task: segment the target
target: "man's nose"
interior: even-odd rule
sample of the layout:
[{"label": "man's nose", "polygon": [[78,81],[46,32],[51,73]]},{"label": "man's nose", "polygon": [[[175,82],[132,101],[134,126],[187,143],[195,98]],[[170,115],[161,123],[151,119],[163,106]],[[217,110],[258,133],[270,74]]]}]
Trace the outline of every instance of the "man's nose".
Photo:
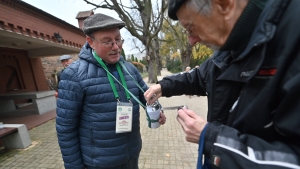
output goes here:
[{"label": "man's nose", "polygon": [[114,44],[113,42],[112,48],[115,49],[119,49],[121,47],[119,46],[118,46],[116,42]]}]

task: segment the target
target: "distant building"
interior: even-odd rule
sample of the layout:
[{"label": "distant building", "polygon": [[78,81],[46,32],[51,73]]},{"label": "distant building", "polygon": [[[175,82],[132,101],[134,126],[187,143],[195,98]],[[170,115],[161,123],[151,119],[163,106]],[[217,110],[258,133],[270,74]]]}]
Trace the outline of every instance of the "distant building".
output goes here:
[{"label": "distant building", "polygon": [[79,28],[82,29],[83,27],[83,21],[88,17],[94,14],[95,13],[91,10],[87,10],[89,11],[82,11],[77,14],[76,18],[78,21]]},{"label": "distant building", "polygon": [[[59,59],[61,57],[59,56],[53,56],[51,57],[43,57],[42,59],[41,57],[44,70],[45,75],[47,79],[50,78],[56,85],[57,83],[57,79],[55,76],[56,73],[63,69],[63,67]],[[82,11],[77,14],[76,18],[78,21],[79,29],[82,30],[83,25],[83,21],[88,17],[94,14],[95,13],[91,10],[87,10],[89,11]],[[78,56],[79,52],[76,53],[72,54],[68,54],[72,56],[72,58],[74,61],[78,59]]]}]

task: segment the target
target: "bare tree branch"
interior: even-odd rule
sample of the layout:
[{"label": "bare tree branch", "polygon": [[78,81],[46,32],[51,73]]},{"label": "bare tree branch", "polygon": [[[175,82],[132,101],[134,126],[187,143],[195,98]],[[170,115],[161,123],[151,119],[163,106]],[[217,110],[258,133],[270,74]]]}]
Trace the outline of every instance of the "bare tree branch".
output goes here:
[{"label": "bare tree branch", "polygon": [[95,3],[89,1],[93,0],[83,0],[97,8],[103,8],[113,10],[117,13],[121,20],[125,22],[126,26],[125,28],[135,37],[142,42],[145,47],[144,50],[146,50],[147,54],[150,58],[149,62],[149,71],[148,69],[150,83],[158,81],[157,80],[156,74],[151,73],[151,71],[156,70],[155,65],[156,67],[156,56],[159,56],[159,51],[157,50],[159,47],[159,43],[151,43],[155,38],[158,39],[158,34],[161,30],[163,19],[163,14],[167,7],[167,0],[156,0],[154,8],[151,0],[130,0],[131,5],[124,5],[121,0],[104,0],[99,6]]},{"label": "bare tree branch", "polygon": [[114,9],[110,7],[107,5],[98,5],[87,0],[82,0],[84,1],[88,4],[90,4],[96,7],[97,8],[106,8],[112,10]]}]

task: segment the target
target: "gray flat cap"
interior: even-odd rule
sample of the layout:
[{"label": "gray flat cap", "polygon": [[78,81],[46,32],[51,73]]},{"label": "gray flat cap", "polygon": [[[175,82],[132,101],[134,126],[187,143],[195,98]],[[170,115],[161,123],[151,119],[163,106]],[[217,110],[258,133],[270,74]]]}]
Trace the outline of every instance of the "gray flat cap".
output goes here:
[{"label": "gray flat cap", "polygon": [[71,56],[69,55],[63,55],[60,57],[60,61],[68,59],[71,59]]},{"label": "gray flat cap", "polygon": [[186,0],[169,0],[168,3],[168,15],[171,19],[176,20],[178,20],[176,13],[177,11]]},{"label": "gray flat cap", "polygon": [[118,20],[106,15],[99,13],[92,15],[84,20],[83,25],[83,32],[87,35],[89,35],[94,32],[100,30],[114,27],[118,27],[120,29],[124,27],[125,25],[126,24],[122,21]]}]

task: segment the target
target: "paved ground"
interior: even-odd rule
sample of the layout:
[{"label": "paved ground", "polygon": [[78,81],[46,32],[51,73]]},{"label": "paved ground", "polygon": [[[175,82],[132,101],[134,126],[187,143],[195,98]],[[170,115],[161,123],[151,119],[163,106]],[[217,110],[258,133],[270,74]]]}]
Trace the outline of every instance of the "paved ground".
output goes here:
[{"label": "paved ground", "polygon": [[[166,124],[156,129],[149,129],[147,126],[145,113],[142,108],[141,115],[141,132],[143,141],[143,145],[139,161],[139,169],[195,169],[198,155],[197,153],[198,145],[185,141],[184,133],[176,119],[177,111],[173,110],[165,111],[167,119]],[[50,121],[30,130],[29,133],[33,144],[29,147],[25,149],[5,150],[0,150],[0,168],[7,169],[63,169],[63,163],[58,144],[55,127],[55,120],[50,120]],[[207,107],[206,97],[188,96],[184,95],[182,96],[177,96],[169,98],[160,98],[159,100],[163,107],[171,106],[186,105],[192,110],[196,110],[199,115],[206,117]],[[162,70],[162,76],[158,77],[159,81],[164,76],[171,74],[165,70]]]}]

